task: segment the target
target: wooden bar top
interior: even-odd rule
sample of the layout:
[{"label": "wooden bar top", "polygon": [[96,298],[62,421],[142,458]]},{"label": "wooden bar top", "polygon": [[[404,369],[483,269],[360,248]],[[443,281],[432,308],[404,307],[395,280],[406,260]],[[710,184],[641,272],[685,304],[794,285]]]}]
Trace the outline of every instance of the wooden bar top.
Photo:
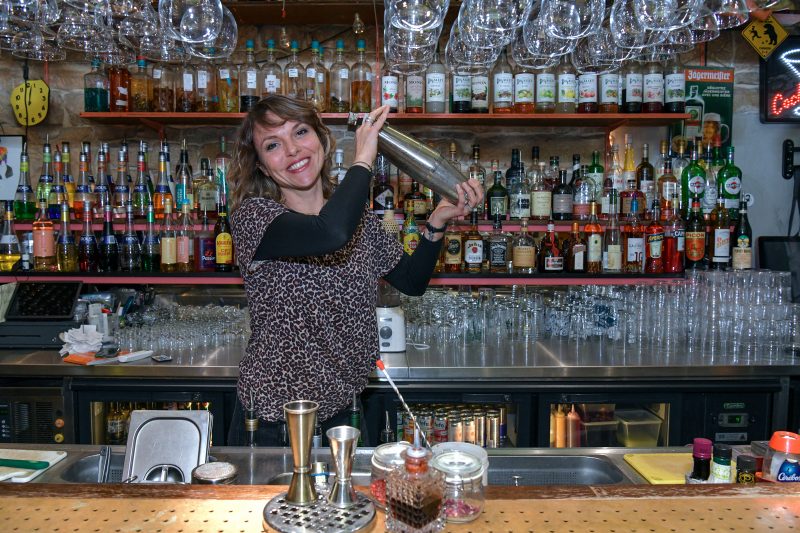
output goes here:
[{"label": "wooden bar top", "polygon": [[[460,532],[632,533],[677,532],[781,532],[800,531],[800,484],[761,483],[755,486],[722,485],[488,487],[485,511],[477,520],[467,524],[448,524],[445,531]],[[163,533],[262,532],[262,511],[268,500],[287,488],[283,486],[115,485],[0,484],[0,532],[58,531],[79,532],[158,532]],[[379,511],[370,531],[384,531],[384,515]]]}]

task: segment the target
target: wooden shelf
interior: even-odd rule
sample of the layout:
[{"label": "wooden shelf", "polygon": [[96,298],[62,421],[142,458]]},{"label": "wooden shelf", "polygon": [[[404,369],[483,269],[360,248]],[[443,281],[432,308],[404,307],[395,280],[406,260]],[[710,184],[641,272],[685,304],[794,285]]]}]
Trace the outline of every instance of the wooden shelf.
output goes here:
[{"label": "wooden shelf", "polygon": [[[32,223],[28,222],[21,222],[13,224],[16,231],[32,231]],[[120,234],[124,231],[125,225],[125,221],[114,221],[113,226],[116,234]],[[70,222],[70,230],[74,232],[81,232],[83,228],[82,222]],[[145,232],[147,228],[147,224],[138,222],[133,225],[136,232]],[[93,231],[98,232],[103,232],[103,222],[93,222],[92,227]],[[161,229],[161,221],[157,220],[154,227],[157,234]],[[202,224],[193,224],[193,231],[197,232],[202,230]],[[54,219],[54,231],[60,231],[60,223]],[[214,223],[209,220],[209,228],[213,233]],[[177,227],[176,221],[174,221],[172,226]]]},{"label": "wooden shelf", "polygon": [[35,272],[21,272],[14,274],[0,275],[0,283],[5,283],[25,281],[81,281],[88,284],[108,285],[113,284],[166,285],[242,285],[242,278],[238,272],[226,273],[208,272],[178,273],[174,274],[162,273],[130,273],[126,272],[104,273],[72,273],[68,274]]},{"label": "wooden shelf", "polygon": [[[411,125],[419,124],[428,125],[462,125],[466,126],[493,125],[549,127],[602,128],[612,130],[622,126],[661,126],[689,118],[688,114],[517,114],[458,114],[394,113],[389,115],[388,121],[392,124]],[[127,113],[81,112],[81,118],[106,124],[143,124],[159,129],[173,125],[239,125],[244,117],[245,113],[147,113],[131,112]],[[327,124],[342,125],[347,123],[348,113],[321,113],[322,118]]]}]

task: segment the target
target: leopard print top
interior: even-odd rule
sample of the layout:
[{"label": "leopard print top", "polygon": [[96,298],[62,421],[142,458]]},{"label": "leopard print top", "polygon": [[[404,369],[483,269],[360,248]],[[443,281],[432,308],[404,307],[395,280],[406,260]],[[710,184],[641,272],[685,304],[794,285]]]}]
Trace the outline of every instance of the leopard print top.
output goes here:
[{"label": "leopard print top", "polygon": [[232,233],[249,303],[252,334],[239,368],[240,372],[237,389],[242,405],[250,406],[252,396],[259,418],[270,421],[283,420],[283,403],[301,399],[319,402],[318,418],[324,421],[351,403],[353,392],[362,392],[378,357],[377,325],[375,306],[378,279],[393,269],[403,256],[402,245],[383,229],[378,218],[366,209],[352,238],[342,249],[328,255],[253,261],[253,257],[267,227],[279,215],[288,211],[285,206],[271,199],[249,198],[231,216]]}]

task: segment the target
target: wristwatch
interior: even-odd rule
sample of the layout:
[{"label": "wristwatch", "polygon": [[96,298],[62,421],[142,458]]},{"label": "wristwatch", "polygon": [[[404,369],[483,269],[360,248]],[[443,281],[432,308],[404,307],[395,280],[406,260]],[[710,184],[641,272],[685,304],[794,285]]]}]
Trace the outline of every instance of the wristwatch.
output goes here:
[{"label": "wristwatch", "polygon": [[438,227],[433,226],[433,225],[428,222],[426,222],[425,227],[431,234],[442,233],[446,232],[446,226]]}]

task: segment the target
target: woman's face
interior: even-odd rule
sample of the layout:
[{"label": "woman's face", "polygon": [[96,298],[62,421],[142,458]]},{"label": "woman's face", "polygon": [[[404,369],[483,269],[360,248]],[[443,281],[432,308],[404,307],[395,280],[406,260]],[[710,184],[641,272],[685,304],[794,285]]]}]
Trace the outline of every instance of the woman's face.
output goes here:
[{"label": "woman's face", "polygon": [[[256,123],[253,139],[259,162],[266,174],[268,174],[282,190],[306,191],[321,186],[320,174],[324,161],[324,149],[318,136],[312,126],[296,121],[288,120],[281,125],[268,128]],[[279,118],[269,113],[268,119],[276,122]]]}]

